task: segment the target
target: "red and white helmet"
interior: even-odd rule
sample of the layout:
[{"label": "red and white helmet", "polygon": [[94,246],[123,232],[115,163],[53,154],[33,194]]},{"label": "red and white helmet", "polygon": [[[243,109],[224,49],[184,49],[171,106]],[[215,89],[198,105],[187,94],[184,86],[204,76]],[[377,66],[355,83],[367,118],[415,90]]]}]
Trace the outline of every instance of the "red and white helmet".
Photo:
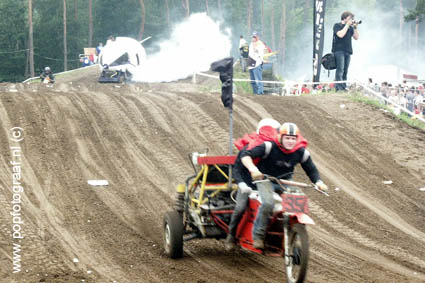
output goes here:
[{"label": "red and white helmet", "polygon": [[296,124],[287,122],[281,125],[279,133],[281,138],[283,135],[294,136],[298,136],[299,134],[299,130]]}]

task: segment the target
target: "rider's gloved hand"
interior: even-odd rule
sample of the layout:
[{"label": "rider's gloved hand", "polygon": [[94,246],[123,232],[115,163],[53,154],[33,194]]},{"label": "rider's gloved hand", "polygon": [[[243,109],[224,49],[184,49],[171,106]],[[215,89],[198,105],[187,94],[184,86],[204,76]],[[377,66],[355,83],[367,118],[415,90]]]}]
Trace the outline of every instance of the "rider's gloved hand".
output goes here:
[{"label": "rider's gloved hand", "polygon": [[241,192],[241,193],[246,194],[250,194],[252,192],[252,188],[248,186],[245,182],[241,182],[237,184],[239,185],[238,186]]},{"label": "rider's gloved hand", "polygon": [[250,171],[251,177],[253,181],[260,180],[262,180],[264,177],[263,173],[262,173],[257,169],[255,170]]},{"label": "rider's gloved hand", "polygon": [[328,192],[328,186],[322,181],[320,180],[315,183],[315,184],[318,188],[319,189],[324,192]]}]

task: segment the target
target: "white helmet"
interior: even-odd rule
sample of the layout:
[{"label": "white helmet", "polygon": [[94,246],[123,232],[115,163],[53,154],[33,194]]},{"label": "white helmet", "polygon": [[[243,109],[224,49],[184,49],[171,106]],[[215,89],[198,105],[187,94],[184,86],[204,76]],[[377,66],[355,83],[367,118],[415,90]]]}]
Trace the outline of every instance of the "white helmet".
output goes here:
[{"label": "white helmet", "polygon": [[46,66],[44,69],[45,72],[50,72],[51,71],[50,67]]},{"label": "white helmet", "polygon": [[262,119],[258,124],[257,129],[256,131],[258,135],[260,130],[260,129],[265,126],[269,126],[277,130],[279,130],[280,126],[281,126],[279,122],[273,119],[269,118],[264,118],[266,119]]}]

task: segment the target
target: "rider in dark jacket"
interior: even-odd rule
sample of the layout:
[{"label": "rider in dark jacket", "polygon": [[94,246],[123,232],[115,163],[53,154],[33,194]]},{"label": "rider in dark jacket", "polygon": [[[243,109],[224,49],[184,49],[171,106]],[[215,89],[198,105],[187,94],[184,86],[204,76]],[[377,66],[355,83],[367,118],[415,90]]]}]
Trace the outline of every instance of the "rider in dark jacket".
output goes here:
[{"label": "rider in dark jacket", "polygon": [[43,71],[40,75],[41,82],[52,83],[56,82],[55,81],[55,78],[49,66],[45,67]]},{"label": "rider in dark jacket", "polygon": [[[280,123],[272,118],[267,118],[261,120],[258,125],[256,133],[247,134],[234,142],[235,145],[240,151],[235,161],[233,172],[235,180],[238,185],[238,189],[236,197],[236,204],[231,217],[231,220],[228,227],[229,233],[226,242],[226,250],[230,250],[233,249],[235,240],[237,227],[244,213],[248,203],[249,195],[256,186],[246,177],[250,178],[250,175],[246,168],[241,161],[241,156],[246,154],[244,152],[264,143],[266,141],[270,141],[275,139],[280,127]],[[259,158],[253,161],[258,162]]]},{"label": "rider in dark jacket", "polygon": [[[252,181],[263,179],[263,173],[283,179],[291,179],[296,165],[300,164],[312,182],[316,184],[322,191],[327,191],[327,186],[320,180],[320,176],[318,171],[310,156],[309,152],[306,148],[307,142],[299,133],[297,126],[292,123],[285,123],[280,127],[280,132],[276,141],[267,141],[249,150],[245,150],[241,151],[235,164],[235,177],[239,183],[241,189],[240,183],[244,183],[251,188],[256,188]],[[264,249],[264,244],[265,230],[267,226],[269,217],[272,215],[274,203],[273,194],[258,185],[259,192],[262,202],[255,221],[253,231],[254,247],[258,249]],[[229,228],[229,235],[226,241],[226,249],[230,249],[234,245],[235,237],[235,230],[240,219],[240,216],[237,220],[232,214],[232,218]],[[260,157],[260,160],[256,166],[252,160]]]}]

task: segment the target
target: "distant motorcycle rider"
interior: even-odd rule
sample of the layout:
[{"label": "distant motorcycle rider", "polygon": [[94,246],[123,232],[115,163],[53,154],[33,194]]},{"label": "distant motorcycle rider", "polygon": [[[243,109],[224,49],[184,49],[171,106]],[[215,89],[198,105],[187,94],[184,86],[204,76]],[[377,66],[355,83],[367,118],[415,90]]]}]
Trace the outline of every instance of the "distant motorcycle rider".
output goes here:
[{"label": "distant motorcycle rider", "polygon": [[[312,182],[316,184],[320,190],[327,191],[328,187],[321,181],[319,173],[311,158],[309,151],[306,149],[307,141],[300,135],[298,127],[292,123],[284,123],[280,128],[279,133],[274,141],[267,141],[251,149],[240,152],[240,161],[243,166],[240,174],[245,183],[251,189],[257,187],[262,202],[255,220],[253,231],[254,248],[260,249],[264,249],[264,241],[266,229],[269,221],[269,217],[272,216],[274,204],[273,192],[271,188],[277,193],[281,193],[281,188],[277,185],[270,186],[269,182],[260,183],[255,186],[252,182],[256,180],[260,180],[264,178],[264,174],[266,174],[283,179],[291,179],[296,165],[299,163]],[[261,159],[256,166],[253,160],[259,158]],[[235,163],[235,172],[238,165]]]},{"label": "distant motorcycle rider", "polygon": [[45,67],[43,71],[40,75],[41,82],[46,83],[53,83],[55,82],[55,78],[49,66]]}]

